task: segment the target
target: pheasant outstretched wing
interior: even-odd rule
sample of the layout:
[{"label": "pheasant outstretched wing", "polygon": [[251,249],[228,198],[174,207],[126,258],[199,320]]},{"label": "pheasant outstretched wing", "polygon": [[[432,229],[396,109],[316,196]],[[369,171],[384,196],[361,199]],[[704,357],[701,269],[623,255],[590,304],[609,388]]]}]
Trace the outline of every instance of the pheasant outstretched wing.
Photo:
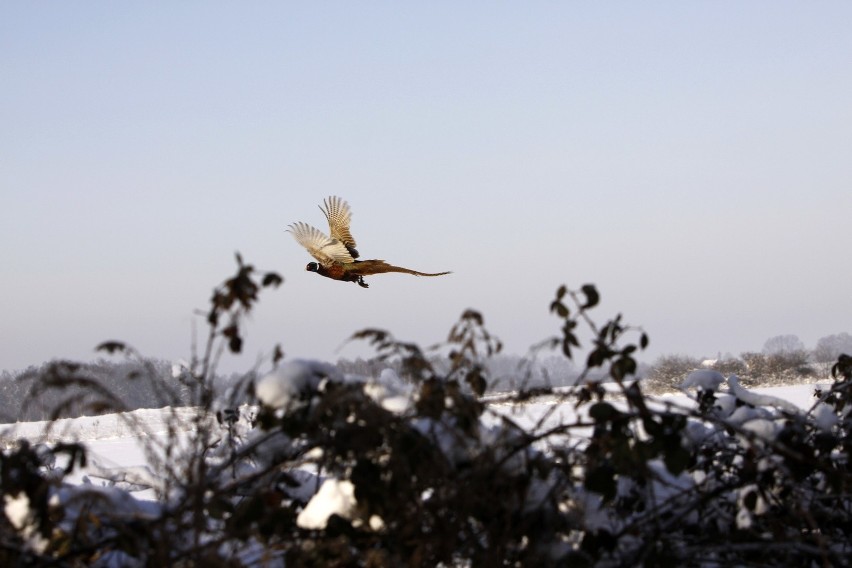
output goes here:
[{"label": "pheasant outstretched wing", "polygon": [[324,200],[323,204],[320,208],[328,220],[331,238],[340,241],[345,247],[353,258],[358,258],[360,253],[355,249],[356,243],[350,232],[351,215],[351,209],[347,202],[341,198],[336,196],[330,196]]},{"label": "pheasant outstretched wing", "polygon": [[321,265],[328,267],[336,264],[345,264],[354,262],[353,256],[343,242],[335,238],[331,238],[312,226],[302,222],[296,222],[287,229],[293,236]]}]

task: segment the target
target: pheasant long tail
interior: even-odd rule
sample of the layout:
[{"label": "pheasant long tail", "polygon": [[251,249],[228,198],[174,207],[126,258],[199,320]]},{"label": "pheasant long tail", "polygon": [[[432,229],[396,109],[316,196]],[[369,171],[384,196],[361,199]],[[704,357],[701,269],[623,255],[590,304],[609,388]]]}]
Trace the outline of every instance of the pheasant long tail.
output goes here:
[{"label": "pheasant long tail", "polygon": [[434,273],[428,273],[417,271],[402,267],[392,265],[382,260],[366,260],[364,261],[357,261],[348,267],[348,272],[364,276],[375,274],[393,272],[410,274],[418,276],[439,276],[452,273],[449,271]]}]

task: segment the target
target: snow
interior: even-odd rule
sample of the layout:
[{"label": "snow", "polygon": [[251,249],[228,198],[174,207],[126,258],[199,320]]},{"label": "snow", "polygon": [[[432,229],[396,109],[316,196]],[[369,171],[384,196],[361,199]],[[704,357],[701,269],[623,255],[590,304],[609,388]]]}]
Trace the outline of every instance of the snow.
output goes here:
[{"label": "snow", "polygon": [[793,414],[798,414],[801,410],[796,405],[782,398],[766,394],[762,394],[746,389],[740,385],[737,375],[731,375],[728,379],[728,385],[731,393],[743,402],[754,406],[761,407],[769,406],[783,410]]},{"label": "snow", "polygon": [[98,480],[103,484],[116,487],[130,492],[141,491],[153,488],[159,489],[161,484],[160,480],[150,466],[146,465],[140,465],[136,466],[127,466],[112,468],[104,468],[102,472],[95,473],[91,473],[84,480],[88,479],[91,484],[91,478]]},{"label": "snow", "polygon": [[839,419],[830,406],[822,402],[819,402],[814,409],[814,420],[818,427],[824,431],[828,432],[838,423]]},{"label": "snow", "polygon": [[662,502],[675,498],[680,494],[692,488],[695,484],[695,480],[688,473],[683,472],[676,476],[671,474],[661,460],[652,460],[647,463],[649,467],[654,473],[653,482],[650,488],[658,501]]},{"label": "snow", "polygon": [[280,409],[287,408],[302,396],[317,389],[323,379],[342,379],[339,371],[332,365],[323,362],[303,360],[292,360],[284,363],[270,373],[258,380],[255,386],[255,392],[259,400],[269,407]]},{"label": "snow", "polygon": [[31,522],[29,499],[25,492],[20,492],[16,497],[8,494],[4,496],[5,505],[4,512],[11,523],[18,529],[22,529]]},{"label": "snow", "polygon": [[111,414],[71,419],[59,419],[53,422],[45,421],[22,422],[0,425],[0,440],[22,437],[34,443],[59,442],[70,442],[82,440],[99,440],[137,436],[141,425],[146,436],[164,434],[168,432],[170,420],[174,418],[187,427],[197,416],[197,412],[190,408],[178,408],[167,407],[160,409],[142,409],[131,412]]},{"label": "snow", "polygon": [[[738,492],[738,512],[736,518],[737,526],[741,529],[746,529],[750,528],[753,522],[753,516],[764,514],[769,510],[769,506],[763,496],[757,485],[752,484],[742,487]],[[753,506],[748,505],[747,502],[750,498],[755,500]]]},{"label": "snow", "polygon": [[719,416],[724,417],[729,417],[736,411],[737,400],[734,396],[727,394],[719,394],[716,398],[714,406]]},{"label": "snow", "polygon": [[761,418],[749,420],[743,423],[742,430],[749,433],[762,440],[771,441],[775,439],[777,434],[781,429],[781,425],[771,420]]},{"label": "snow", "polygon": [[728,418],[728,423],[737,426],[741,426],[750,421],[768,418],[772,416],[771,413],[764,409],[747,406],[740,406],[735,409]]},{"label": "snow", "polygon": [[4,495],[4,512],[6,516],[15,528],[19,530],[27,543],[31,548],[38,552],[43,552],[47,547],[49,543],[38,531],[38,529],[34,514],[30,506],[30,502],[27,495],[24,491],[20,491],[16,496],[9,494]]},{"label": "snow", "polygon": [[692,371],[683,382],[680,388],[684,390],[691,388],[695,388],[715,392],[721,384],[725,382],[724,376],[718,371],[707,369]]},{"label": "snow", "polygon": [[328,520],[334,514],[346,519],[352,519],[356,507],[355,492],[355,487],[349,480],[326,479],[316,493],[297,517],[297,525],[306,529],[322,529],[326,528]]},{"label": "snow", "polygon": [[382,371],[377,379],[368,379],[365,385],[365,393],[387,410],[399,414],[404,412],[409,409],[414,399],[414,393],[412,385],[406,383],[399,378],[394,370],[387,368]]}]

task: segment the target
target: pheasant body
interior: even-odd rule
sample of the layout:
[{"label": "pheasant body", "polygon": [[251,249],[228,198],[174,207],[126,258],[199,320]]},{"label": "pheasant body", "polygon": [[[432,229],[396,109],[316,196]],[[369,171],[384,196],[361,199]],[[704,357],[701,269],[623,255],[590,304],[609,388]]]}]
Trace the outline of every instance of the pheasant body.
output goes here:
[{"label": "pheasant body", "polygon": [[335,280],[355,282],[365,288],[370,286],[363,280],[364,276],[382,273],[396,272],[429,277],[445,275],[450,273],[449,271],[434,273],[426,273],[392,265],[382,260],[369,260],[357,261],[351,263],[334,265],[327,267],[313,262],[308,264],[307,270]]},{"label": "pheasant body", "polygon": [[350,232],[351,212],[348,204],[339,197],[332,196],[324,200],[324,207],[320,206],[329,223],[331,238],[317,229],[303,222],[298,222],[289,226],[288,230],[294,237],[318,262],[309,262],[305,269],[334,280],[354,282],[365,288],[369,287],[363,278],[369,275],[392,272],[403,273],[419,276],[442,276],[451,272],[427,273],[392,265],[383,260],[354,260],[359,257],[355,241]]}]

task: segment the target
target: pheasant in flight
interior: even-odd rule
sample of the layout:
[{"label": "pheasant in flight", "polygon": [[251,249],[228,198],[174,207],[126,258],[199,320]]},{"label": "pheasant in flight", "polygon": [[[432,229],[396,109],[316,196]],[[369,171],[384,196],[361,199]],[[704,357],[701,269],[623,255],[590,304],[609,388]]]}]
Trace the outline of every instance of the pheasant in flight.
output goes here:
[{"label": "pheasant in flight", "polygon": [[382,260],[356,260],[360,255],[355,248],[356,243],[350,232],[351,210],[347,202],[336,196],[331,196],[323,201],[324,207],[320,206],[329,223],[330,237],[314,227],[302,222],[291,224],[287,229],[294,237],[318,262],[309,262],[305,269],[335,280],[354,282],[365,288],[370,287],[364,280],[364,276],[382,273],[395,272],[410,274],[418,276],[437,276],[449,274],[451,272],[426,273],[392,265]]}]

